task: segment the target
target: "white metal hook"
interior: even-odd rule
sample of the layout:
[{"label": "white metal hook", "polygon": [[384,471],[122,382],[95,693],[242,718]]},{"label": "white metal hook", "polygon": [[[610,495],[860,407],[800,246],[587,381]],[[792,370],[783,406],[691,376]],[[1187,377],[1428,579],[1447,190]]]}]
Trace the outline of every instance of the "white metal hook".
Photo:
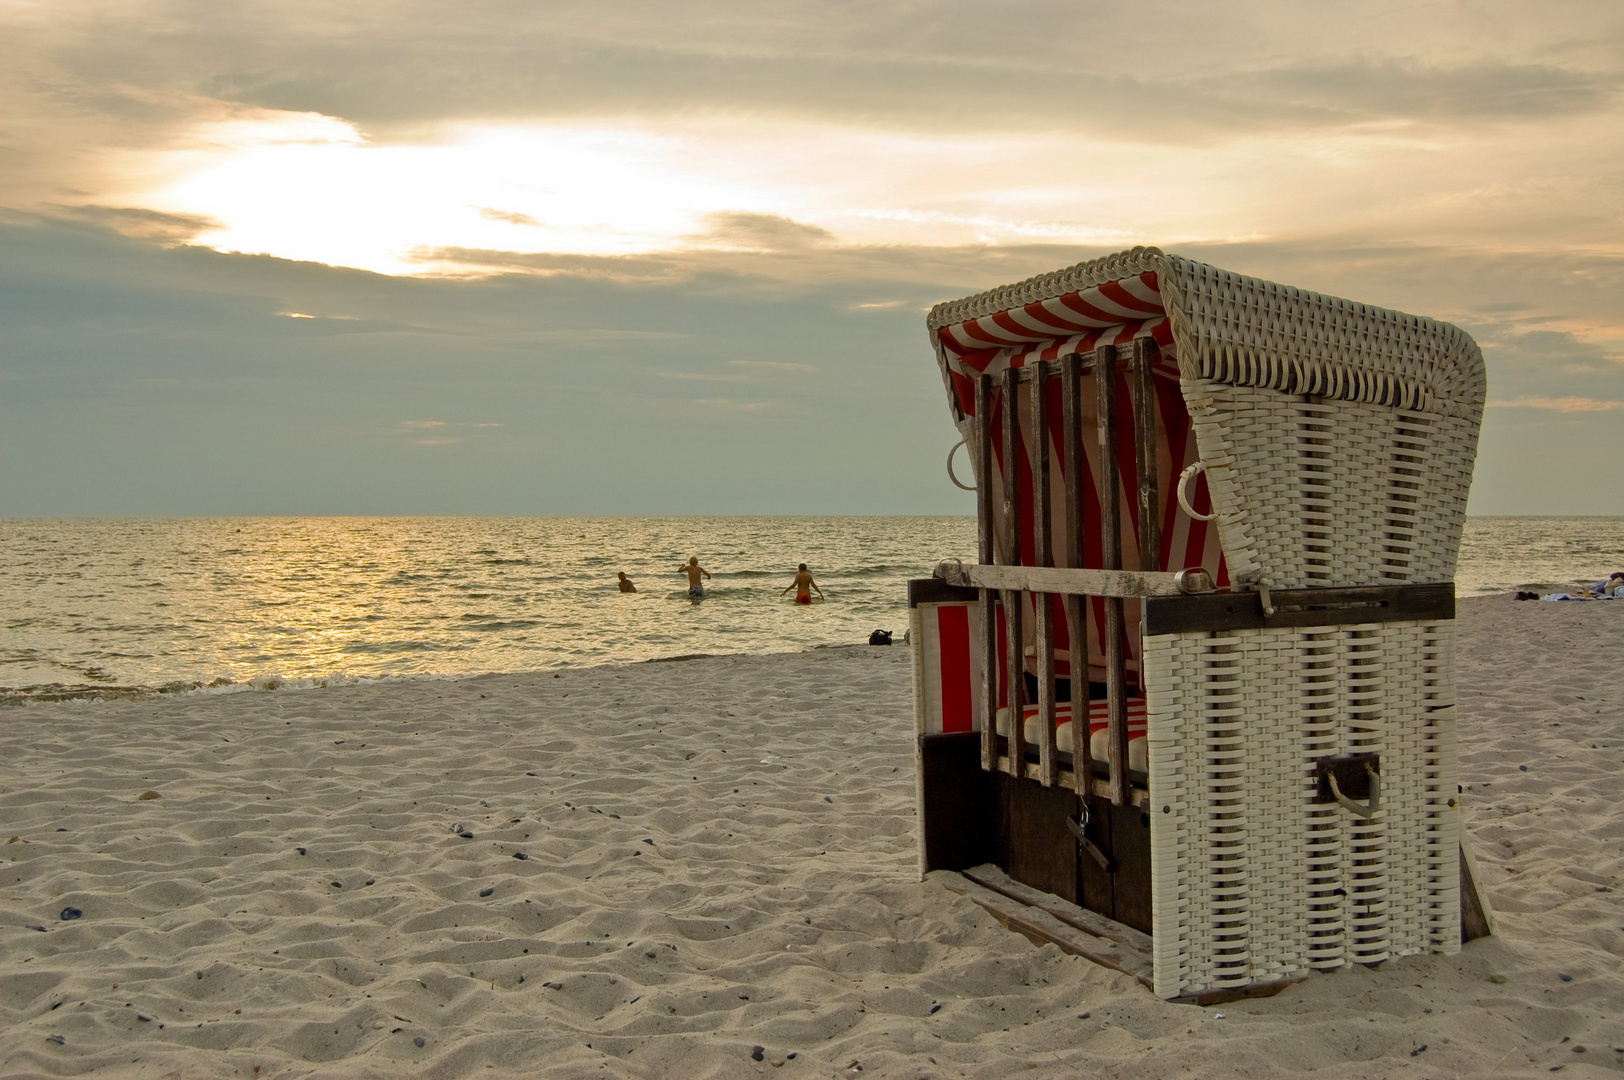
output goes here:
[{"label": "white metal hook", "polygon": [[962,439],[951,448],[947,457],[947,470],[951,481],[960,489],[973,492],[977,490],[975,486],[962,484],[954,472],[953,464],[954,456],[959,448],[966,445],[966,440]]},{"label": "white metal hook", "polygon": [[1189,482],[1197,475],[1204,472],[1206,468],[1205,463],[1201,461],[1197,461],[1183,470],[1176,487],[1176,494],[1179,505],[1191,519],[1201,521],[1211,521],[1217,516],[1216,511],[1204,515],[1197,512],[1192,506],[1188,499],[1186,489]]}]

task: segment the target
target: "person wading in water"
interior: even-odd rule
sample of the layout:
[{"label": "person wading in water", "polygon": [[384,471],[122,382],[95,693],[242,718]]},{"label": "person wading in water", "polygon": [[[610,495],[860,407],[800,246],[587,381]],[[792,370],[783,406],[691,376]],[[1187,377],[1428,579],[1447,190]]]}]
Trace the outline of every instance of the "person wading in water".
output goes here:
[{"label": "person wading in water", "polygon": [[796,589],[795,604],[811,604],[811,590],[816,590],[820,599],[826,599],[820,587],[816,584],[805,563],[801,563],[792,584],[780,592],[781,597],[792,589]]},{"label": "person wading in water", "polygon": [[689,581],[688,595],[692,599],[696,600],[704,598],[704,589],[701,579],[701,574],[705,578],[711,578],[711,574],[700,566],[696,556],[690,558],[689,562],[679,568],[679,573],[686,573]]}]

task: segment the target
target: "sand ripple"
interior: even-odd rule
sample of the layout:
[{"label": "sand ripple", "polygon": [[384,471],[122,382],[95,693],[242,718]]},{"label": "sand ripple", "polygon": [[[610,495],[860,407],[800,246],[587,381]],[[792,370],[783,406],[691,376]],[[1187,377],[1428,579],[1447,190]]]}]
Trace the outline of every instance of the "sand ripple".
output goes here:
[{"label": "sand ripple", "polygon": [[1495,601],[1464,604],[1461,674],[1468,806],[1506,935],[1448,959],[1417,958],[1315,979],[1274,999],[1202,1010],[1158,1002],[1131,980],[1011,935],[966,901],[915,879],[910,682],[905,650],[859,648],[468,679],[126,702],[60,703],[7,711],[0,741],[0,838],[18,836],[0,854],[0,1075],[563,1076],[1000,1076],[1033,1064],[1035,1074],[1278,1075],[1313,1070],[1344,1076],[1614,1071],[1624,1062],[1624,913],[1620,909],[1624,711],[1618,691],[1624,612]]}]

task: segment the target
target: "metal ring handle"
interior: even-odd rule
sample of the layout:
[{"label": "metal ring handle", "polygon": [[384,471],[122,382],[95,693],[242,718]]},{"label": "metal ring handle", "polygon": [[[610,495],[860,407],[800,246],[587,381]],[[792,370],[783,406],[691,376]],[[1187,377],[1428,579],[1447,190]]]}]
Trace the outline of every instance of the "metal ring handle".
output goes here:
[{"label": "metal ring handle", "polygon": [[1188,500],[1186,490],[1188,482],[1206,469],[1205,462],[1197,461],[1183,470],[1180,476],[1176,489],[1177,500],[1180,506],[1189,517],[1198,521],[1209,521],[1214,519],[1217,515],[1216,511],[1204,515],[1197,512]]},{"label": "metal ring handle", "polygon": [[947,457],[947,470],[951,481],[960,489],[973,492],[977,490],[976,486],[962,484],[954,472],[953,464],[954,456],[959,448],[966,445],[966,440],[962,439],[951,448]]}]

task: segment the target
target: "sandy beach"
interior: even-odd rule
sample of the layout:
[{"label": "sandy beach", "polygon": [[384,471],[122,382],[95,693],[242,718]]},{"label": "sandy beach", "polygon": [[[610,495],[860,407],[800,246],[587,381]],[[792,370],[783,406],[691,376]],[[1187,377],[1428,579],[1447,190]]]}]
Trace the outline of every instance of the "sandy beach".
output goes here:
[{"label": "sandy beach", "polygon": [[1008,933],[975,905],[916,875],[908,650],[858,647],[435,681],[40,705],[6,710],[0,736],[0,1076],[606,1076],[1145,1076],[1502,1076],[1624,1071],[1624,603],[1544,604],[1492,597],[1461,601],[1458,674],[1465,812],[1502,932],[1451,957],[1415,957],[1313,978],[1273,998],[1205,1008],[1161,1003],[1131,979]]}]

